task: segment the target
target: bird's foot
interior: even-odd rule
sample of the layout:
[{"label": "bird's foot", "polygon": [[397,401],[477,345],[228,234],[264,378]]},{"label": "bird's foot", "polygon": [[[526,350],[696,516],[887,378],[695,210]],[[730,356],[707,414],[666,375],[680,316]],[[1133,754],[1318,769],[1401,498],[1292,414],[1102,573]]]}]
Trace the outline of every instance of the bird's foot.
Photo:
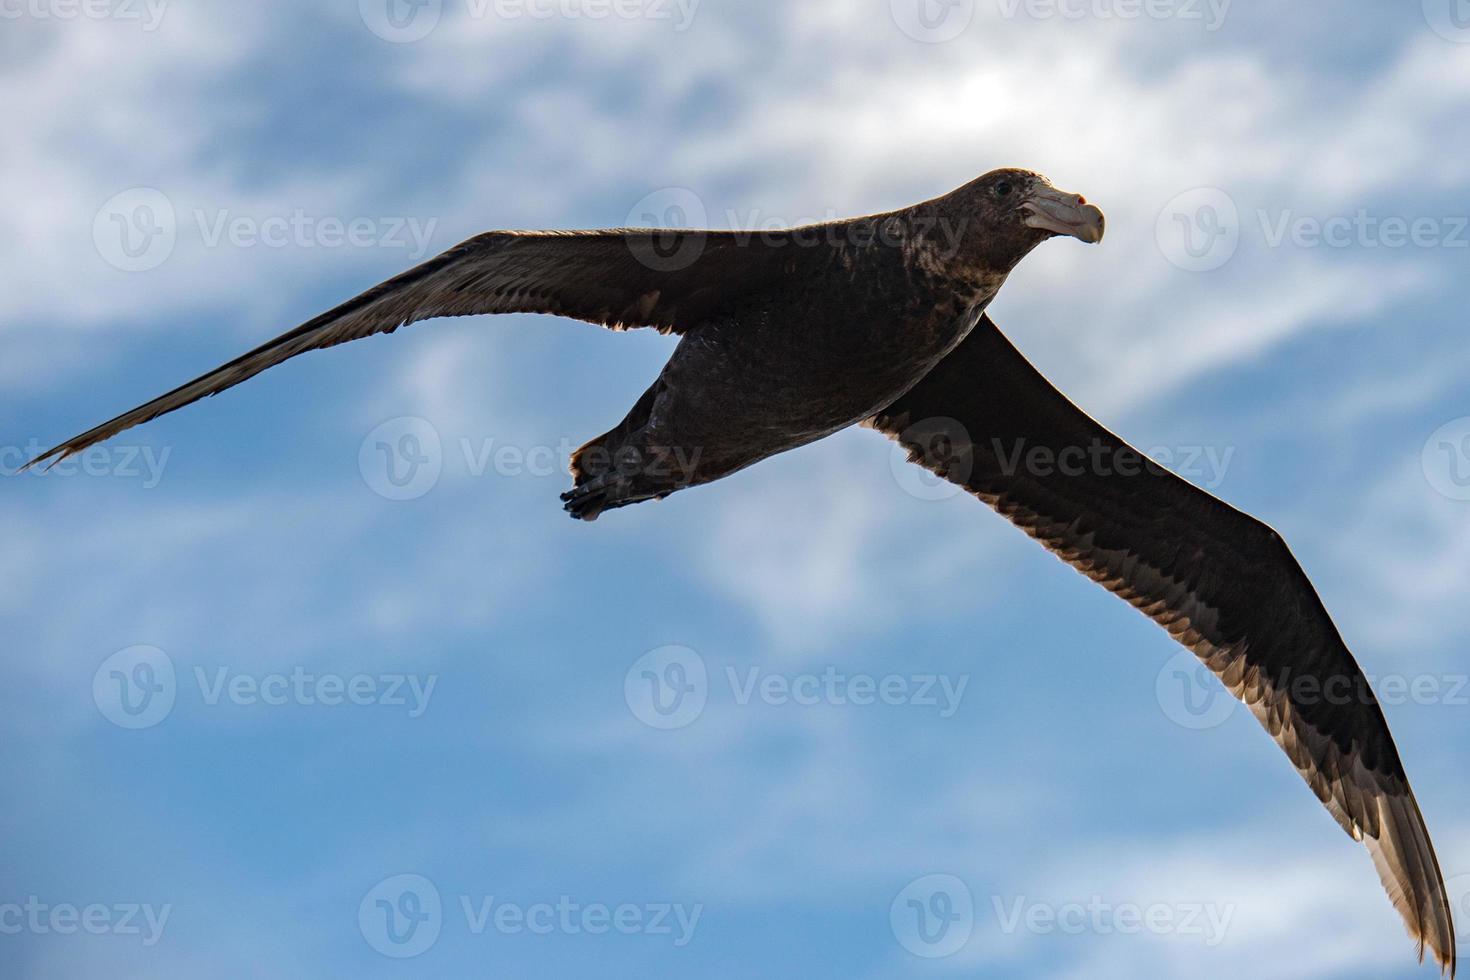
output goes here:
[{"label": "bird's foot", "polygon": [[621,474],[611,473],[601,476],[594,477],[578,483],[569,491],[560,496],[566,510],[573,518],[588,521],[595,521],[602,512],[668,496],[672,489],[661,489],[650,491],[639,491],[634,483]]},{"label": "bird's foot", "polygon": [[561,495],[565,510],[576,520],[595,521],[603,511],[627,505],[646,498],[632,494],[631,483],[624,474],[614,471],[579,479],[570,491]]}]

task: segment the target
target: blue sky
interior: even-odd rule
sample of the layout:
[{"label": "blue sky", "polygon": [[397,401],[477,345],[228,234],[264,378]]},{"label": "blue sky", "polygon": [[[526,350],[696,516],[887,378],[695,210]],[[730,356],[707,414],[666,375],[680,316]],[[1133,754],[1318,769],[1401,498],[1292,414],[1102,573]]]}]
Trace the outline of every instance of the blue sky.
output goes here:
[{"label": "blue sky", "polygon": [[[1100,420],[1285,533],[1379,691],[1458,899],[1469,895],[1470,631],[1470,437],[1465,267],[1470,257],[1470,12],[1460,0],[1389,5],[1103,0],[814,0],[805,4],[433,0],[258,4],[0,1],[1,152],[0,469],[1,474],[0,599],[0,972],[15,977],[1140,977],[1370,978],[1424,976],[1363,851],[1340,832],[1254,721],[1193,672],[1164,634],[968,497],[943,494],[871,431],[851,431],[712,485],[580,526],[561,513],[565,451],[617,422],[670,354],[672,340],[529,316],[440,322],[293,361],[228,394],[124,435],[76,470],[15,477],[19,457],[130,407],[473,233],[490,228],[600,227],[691,213],[718,227],[784,225],[911,204],[1003,164],[1038,169],[1107,210],[1107,243],[1050,242],[1022,264],[990,312],[1030,358]],[[650,702],[650,677],[682,682],[693,700]],[[920,935],[916,907],[951,924]]]}]

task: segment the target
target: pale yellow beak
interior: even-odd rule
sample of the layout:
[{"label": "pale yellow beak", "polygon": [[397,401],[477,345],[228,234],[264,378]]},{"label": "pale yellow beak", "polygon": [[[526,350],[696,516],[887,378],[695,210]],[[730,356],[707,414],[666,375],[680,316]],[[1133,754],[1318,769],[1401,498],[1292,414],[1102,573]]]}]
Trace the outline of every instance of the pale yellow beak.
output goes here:
[{"label": "pale yellow beak", "polygon": [[1100,209],[1090,204],[1080,195],[1063,192],[1042,183],[1033,188],[1029,197],[1020,207],[1027,215],[1023,220],[1026,226],[1076,238],[1086,244],[1096,244],[1104,238],[1105,218]]}]

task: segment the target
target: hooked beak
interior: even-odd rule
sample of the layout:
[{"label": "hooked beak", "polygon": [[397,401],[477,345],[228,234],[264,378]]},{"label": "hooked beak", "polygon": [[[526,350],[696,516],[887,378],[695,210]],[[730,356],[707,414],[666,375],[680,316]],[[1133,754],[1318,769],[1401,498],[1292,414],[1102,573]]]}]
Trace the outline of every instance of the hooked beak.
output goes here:
[{"label": "hooked beak", "polygon": [[1105,219],[1100,209],[1090,204],[1080,195],[1066,193],[1045,185],[1037,185],[1020,208],[1027,214],[1023,221],[1026,226],[1076,238],[1086,244],[1096,244],[1104,238]]}]

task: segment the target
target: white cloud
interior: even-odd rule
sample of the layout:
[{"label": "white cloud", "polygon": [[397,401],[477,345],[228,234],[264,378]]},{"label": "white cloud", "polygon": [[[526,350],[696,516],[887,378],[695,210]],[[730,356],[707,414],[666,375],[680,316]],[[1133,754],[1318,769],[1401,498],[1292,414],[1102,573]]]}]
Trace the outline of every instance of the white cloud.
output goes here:
[{"label": "white cloud", "polygon": [[[440,654],[420,641],[427,631],[483,630],[537,589],[553,563],[527,541],[533,531],[508,514],[423,521],[442,497],[395,505],[377,498],[360,482],[323,491],[274,490],[208,499],[190,506],[155,495],[142,502],[109,496],[108,505],[82,518],[58,487],[59,504],[11,522],[0,546],[0,567],[24,567],[3,605],[30,637],[24,656],[10,657],[13,684],[0,693],[8,707],[0,715],[7,729],[73,732],[102,723],[90,698],[93,673],[108,656],[134,643],[158,646],[179,664],[253,672],[288,669],[419,672],[436,669]],[[375,529],[391,528],[414,543],[410,556],[382,566],[352,559]],[[511,567],[486,561],[491,549],[518,556]],[[35,622],[33,609],[47,609],[45,623]],[[100,570],[101,574],[78,577],[77,569]]]},{"label": "white cloud", "polygon": [[[1406,975],[1413,965],[1414,949],[1367,861],[1351,841],[1328,839],[1324,820],[1260,822],[1242,831],[1160,836],[1154,839],[1118,838],[1064,847],[1048,867],[1018,874],[1012,870],[986,883],[992,894],[977,895],[978,936],[961,956],[967,968],[990,966],[1047,951],[1066,962],[1053,975],[1072,978],[1128,978],[1145,975],[1239,976],[1243,971],[1266,980],[1343,976],[1344,971],[1380,970],[1383,974]],[[1128,920],[1110,918],[1106,908],[1162,906],[1181,927],[1194,907],[1206,908],[1194,925],[1204,932],[1139,930],[1136,934],[1092,930],[1059,947],[1057,933],[1002,932],[993,902],[996,895],[1007,909],[1018,899],[1052,909],[1101,902],[1104,929]],[[1304,848],[1291,839],[1321,832]]]},{"label": "white cloud", "polygon": [[1465,529],[1470,503],[1445,498],[1435,491],[1425,477],[1417,454],[1405,454],[1400,463],[1354,497],[1321,545],[1333,561],[1352,572],[1346,577],[1361,601],[1348,605],[1357,632],[1400,671],[1414,667],[1427,672],[1437,665],[1456,670],[1463,666],[1458,640],[1470,633],[1470,616],[1465,608],[1463,583],[1470,578],[1470,536]]}]

